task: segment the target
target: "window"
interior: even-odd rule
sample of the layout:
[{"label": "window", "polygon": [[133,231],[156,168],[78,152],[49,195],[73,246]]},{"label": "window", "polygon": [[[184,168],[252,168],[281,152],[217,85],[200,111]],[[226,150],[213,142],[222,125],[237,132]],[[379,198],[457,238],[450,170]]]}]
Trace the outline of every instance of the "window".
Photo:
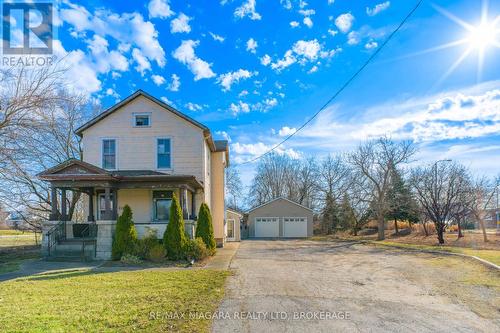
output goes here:
[{"label": "window", "polygon": [[171,141],[172,140],[163,138],[161,139],[157,139],[157,168],[160,169],[170,169],[171,167]]},{"label": "window", "polygon": [[134,126],[137,127],[149,127],[151,122],[150,121],[150,114],[135,114],[134,117]]},{"label": "window", "polygon": [[116,169],[116,140],[112,139],[104,139],[102,143],[102,167],[105,169]]},{"label": "window", "polygon": [[169,221],[169,216],[170,208],[172,200],[172,191],[153,191],[154,217],[154,221]]},{"label": "window", "polygon": [[[105,194],[103,193],[99,193],[98,196],[98,219],[101,219],[102,215],[103,217],[105,213]],[[110,199],[111,199],[110,203],[110,207],[113,212],[114,202],[114,198],[113,193],[110,193]]]}]

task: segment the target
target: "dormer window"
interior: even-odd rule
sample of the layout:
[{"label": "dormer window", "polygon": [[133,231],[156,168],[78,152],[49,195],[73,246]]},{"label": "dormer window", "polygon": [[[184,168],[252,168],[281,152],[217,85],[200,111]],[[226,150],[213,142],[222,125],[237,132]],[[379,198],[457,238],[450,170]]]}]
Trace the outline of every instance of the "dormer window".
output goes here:
[{"label": "dormer window", "polygon": [[151,114],[147,113],[137,113],[135,114],[134,115],[134,127],[150,127],[151,123]]}]

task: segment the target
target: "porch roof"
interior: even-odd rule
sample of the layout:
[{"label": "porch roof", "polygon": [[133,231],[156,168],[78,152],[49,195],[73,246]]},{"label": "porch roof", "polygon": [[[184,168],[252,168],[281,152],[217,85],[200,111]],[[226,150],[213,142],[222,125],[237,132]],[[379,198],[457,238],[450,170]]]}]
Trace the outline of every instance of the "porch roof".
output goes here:
[{"label": "porch roof", "polygon": [[71,159],[46,170],[37,175],[40,179],[51,182],[55,185],[63,187],[85,187],[110,186],[120,188],[125,188],[132,187],[139,188],[142,184],[145,187],[156,187],[162,184],[180,186],[185,185],[195,189],[203,189],[203,183],[197,180],[195,176],[189,175],[169,174],[152,170],[118,170],[114,171],[106,170],[91,164],[75,159]]}]

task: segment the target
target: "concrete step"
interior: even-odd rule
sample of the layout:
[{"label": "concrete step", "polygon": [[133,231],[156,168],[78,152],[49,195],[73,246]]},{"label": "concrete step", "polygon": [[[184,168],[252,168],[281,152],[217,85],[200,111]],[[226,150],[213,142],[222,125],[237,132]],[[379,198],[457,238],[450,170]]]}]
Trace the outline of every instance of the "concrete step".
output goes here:
[{"label": "concrete step", "polygon": [[52,261],[90,261],[95,259],[95,252],[92,250],[86,250],[83,254],[83,256],[81,251],[74,251],[60,250],[56,249],[47,259],[47,260]]},{"label": "concrete step", "polygon": [[[56,250],[67,251],[81,251],[82,249],[82,242],[80,241],[63,241],[57,244],[56,245]],[[85,243],[85,251],[89,250],[93,251],[95,246],[94,243]]]}]

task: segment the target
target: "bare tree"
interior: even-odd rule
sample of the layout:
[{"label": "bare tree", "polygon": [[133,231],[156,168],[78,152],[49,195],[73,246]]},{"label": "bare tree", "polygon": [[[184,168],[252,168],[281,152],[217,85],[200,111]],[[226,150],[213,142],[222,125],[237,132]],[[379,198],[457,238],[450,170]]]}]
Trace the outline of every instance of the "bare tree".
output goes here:
[{"label": "bare tree", "polygon": [[[0,172],[0,197],[6,206],[22,215],[28,223],[36,224],[47,217],[51,200],[48,184],[36,178],[36,174],[47,168],[71,158],[81,159],[81,152],[79,139],[74,133],[75,128],[83,122],[83,117],[82,109],[85,104],[85,99],[81,96],[65,91],[65,85],[62,79],[63,71],[52,68],[43,67],[30,70],[23,68],[15,70],[0,72],[5,81],[2,81],[2,124],[0,130],[1,147],[0,152],[1,159]],[[80,195],[76,194],[68,197],[69,216],[73,214]]]},{"label": "bare tree", "polygon": [[235,167],[231,166],[226,169],[226,196],[227,200],[226,204],[230,207],[236,209],[240,208],[240,202],[243,195],[243,185],[241,180],[239,171]]},{"label": "bare tree", "polygon": [[330,155],[323,159],[319,167],[318,180],[318,188],[321,194],[321,200],[324,202],[329,195],[334,201],[339,202],[349,188],[352,182],[352,174],[350,166],[346,162],[345,157],[340,155],[334,156]]},{"label": "bare tree", "polygon": [[493,180],[491,180],[485,177],[481,177],[475,181],[471,192],[472,196],[472,200],[470,200],[470,210],[479,224],[481,228],[483,235],[484,242],[488,242],[485,224],[485,219],[488,212],[488,208],[493,205],[493,200],[497,190],[500,185],[500,176]]},{"label": "bare tree", "polygon": [[415,168],[412,172],[411,182],[415,191],[416,198],[425,211],[426,215],[434,222],[438,236],[438,240],[440,244],[444,244],[444,232],[449,221],[453,218],[453,214],[460,205],[465,195],[470,191],[471,187],[470,175],[465,167],[457,163],[452,162],[450,163],[436,163],[432,166]]},{"label": "bare tree", "polygon": [[385,215],[388,208],[387,195],[390,187],[391,173],[392,169],[397,167],[402,164],[407,163],[416,150],[413,144],[409,141],[395,142],[388,138],[384,137],[377,140],[367,142],[359,146],[349,157],[349,161],[358,173],[367,179],[367,184],[371,190],[372,200],[372,207],[378,223],[378,240],[382,240],[385,238],[384,231],[384,225]]},{"label": "bare tree", "polygon": [[373,214],[371,207],[371,200],[372,194],[369,186],[365,183],[367,182],[366,178],[362,177],[353,177],[353,180],[349,189],[347,192],[352,210],[353,215],[354,219],[352,227],[352,235],[357,236],[358,232],[368,223]]}]

